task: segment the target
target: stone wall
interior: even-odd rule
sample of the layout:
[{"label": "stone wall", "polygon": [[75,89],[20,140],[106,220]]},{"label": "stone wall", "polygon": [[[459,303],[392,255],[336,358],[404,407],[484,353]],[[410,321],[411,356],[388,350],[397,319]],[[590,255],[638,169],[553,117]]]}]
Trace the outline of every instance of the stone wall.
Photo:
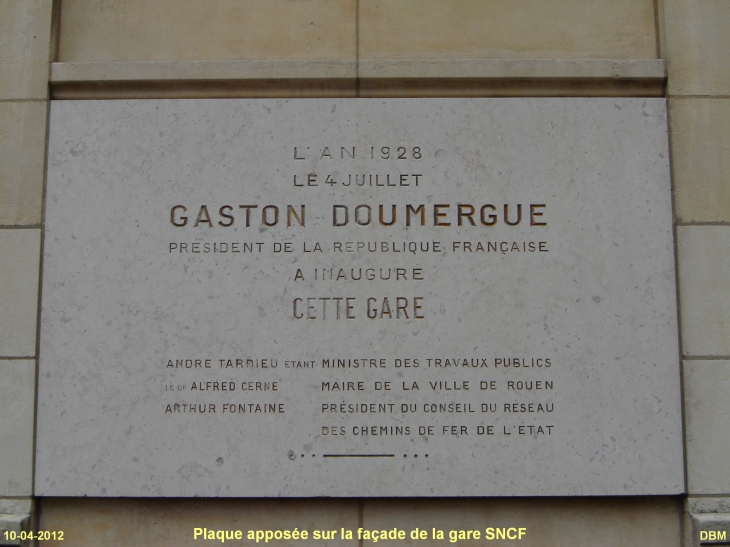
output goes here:
[{"label": "stone wall", "polygon": [[[65,545],[193,545],[192,526],[246,527],[480,527],[486,522],[529,523],[531,533],[521,545],[660,545],[695,545],[704,522],[723,522],[730,510],[730,214],[730,4],[727,0],[482,0],[4,0],[0,5],[0,529],[65,530]],[[590,96],[664,96],[668,100],[675,213],[685,418],[686,498],[265,500],[33,499],[34,421],[40,264],[43,239],[43,189],[49,99],[208,97],[354,97],[358,96]]]}]

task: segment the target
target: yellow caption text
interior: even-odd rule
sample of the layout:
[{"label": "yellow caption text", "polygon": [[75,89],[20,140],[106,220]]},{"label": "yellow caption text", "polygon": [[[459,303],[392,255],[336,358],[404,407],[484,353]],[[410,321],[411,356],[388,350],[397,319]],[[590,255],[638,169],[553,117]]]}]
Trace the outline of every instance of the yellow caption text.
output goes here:
[{"label": "yellow caption text", "polygon": [[411,530],[407,530],[395,528],[388,530],[372,530],[361,528],[354,530],[347,529],[309,530],[300,530],[296,528],[292,530],[226,530],[202,528],[196,527],[193,531],[193,539],[225,542],[244,539],[260,543],[283,540],[289,541],[308,540],[334,540],[338,539],[376,542],[390,540],[440,540],[456,543],[461,541],[480,540],[521,540],[527,535],[527,527],[491,527],[469,530],[458,529],[446,531],[434,528],[430,530],[416,528]]}]

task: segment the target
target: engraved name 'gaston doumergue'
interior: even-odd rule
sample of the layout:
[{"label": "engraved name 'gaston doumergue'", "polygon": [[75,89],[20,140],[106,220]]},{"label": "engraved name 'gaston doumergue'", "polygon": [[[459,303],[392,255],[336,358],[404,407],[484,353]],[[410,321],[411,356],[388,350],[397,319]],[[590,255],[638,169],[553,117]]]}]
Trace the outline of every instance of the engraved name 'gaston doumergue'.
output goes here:
[{"label": "engraved name 'gaston doumergue'", "polygon": [[[476,205],[468,203],[446,204],[439,203],[431,205],[420,204],[390,205],[379,204],[375,205],[363,204],[355,205],[333,204],[331,208],[332,227],[345,227],[352,223],[358,226],[376,225],[386,227],[478,227],[492,227],[500,223],[511,228],[523,224],[523,208],[529,212],[524,220],[530,226],[548,226],[544,219],[546,204],[505,204],[497,206],[490,203]],[[288,227],[306,227],[307,209],[305,205],[262,205],[240,204],[236,206],[227,204],[213,207],[206,205],[191,207],[177,204],[170,209],[170,224],[179,228],[188,226],[197,228],[214,227],[227,228],[242,225],[246,227],[257,226],[275,227],[281,223]]]}]

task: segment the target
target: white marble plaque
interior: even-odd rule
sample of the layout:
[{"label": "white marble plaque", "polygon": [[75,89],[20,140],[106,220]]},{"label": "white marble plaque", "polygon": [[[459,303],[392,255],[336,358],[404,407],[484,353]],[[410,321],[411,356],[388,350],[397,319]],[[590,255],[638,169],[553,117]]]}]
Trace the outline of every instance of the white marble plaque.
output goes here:
[{"label": "white marble plaque", "polygon": [[678,494],[683,491],[678,347],[666,111],[663,99],[326,99],[298,100],[61,101],[52,103],[44,249],[35,494],[45,496],[537,496]]}]

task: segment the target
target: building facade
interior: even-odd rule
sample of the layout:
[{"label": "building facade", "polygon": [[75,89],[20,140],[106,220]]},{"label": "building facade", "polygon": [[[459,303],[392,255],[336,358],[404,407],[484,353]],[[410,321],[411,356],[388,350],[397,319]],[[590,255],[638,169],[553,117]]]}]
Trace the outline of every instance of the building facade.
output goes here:
[{"label": "building facade", "polygon": [[[730,41],[730,2],[726,0],[544,0],[178,0],[3,0],[0,4],[0,530],[63,530],[65,545],[196,545],[191,528],[259,528],[380,529],[428,527],[476,529],[495,522],[530,528],[523,545],[639,546],[700,545],[702,532],[730,530],[730,275]],[[685,495],[678,497],[367,499],[34,498],[35,415],[47,141],[50,103],[67,100],[195,98],[277,98],[430,97],[663,97],[667,100],[679,314],[684,428]],[[20,544],[20,539],[0,538],[0,544]]]}]

